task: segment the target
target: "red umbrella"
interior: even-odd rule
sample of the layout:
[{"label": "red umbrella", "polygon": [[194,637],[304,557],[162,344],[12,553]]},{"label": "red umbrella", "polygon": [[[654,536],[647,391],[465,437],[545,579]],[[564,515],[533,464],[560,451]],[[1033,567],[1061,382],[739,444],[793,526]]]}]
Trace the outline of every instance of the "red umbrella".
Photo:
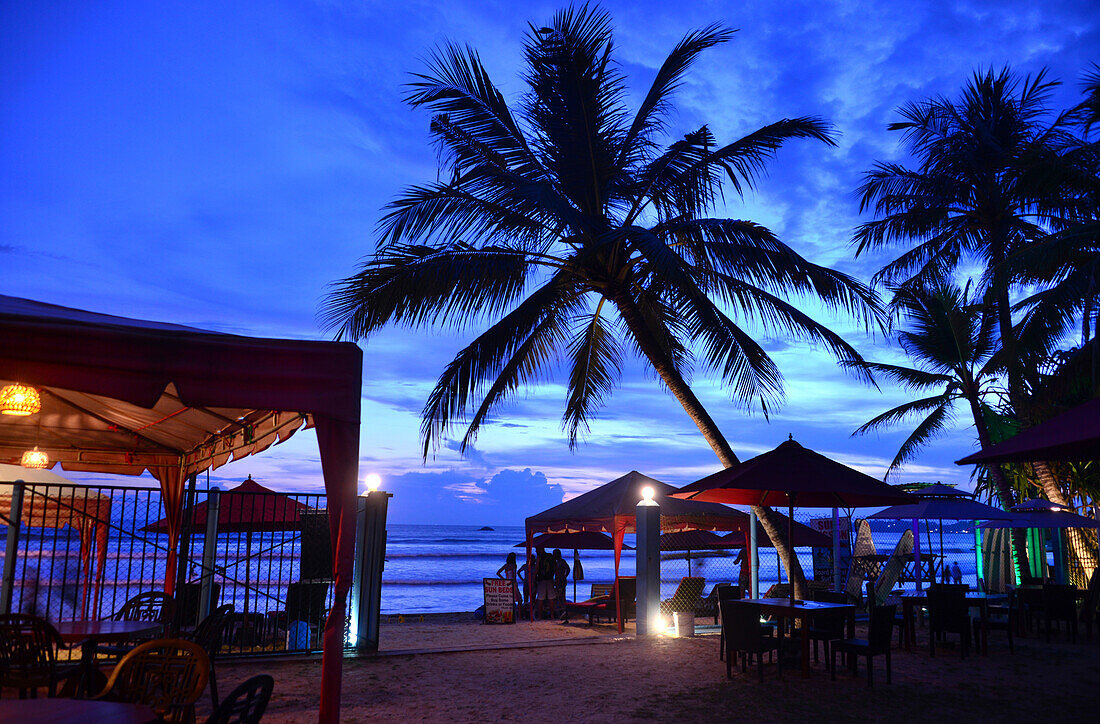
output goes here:
[{"label": "red umbrella", "polygon": [[[812,507],[850,507],[881,506],[913,502],[915,498],[867,475],[810,450],[790,439],[773,450],[721,471],[688,485],[673,493],[674,497],[721,503],[766,506],[787,504],[789,540],[794,540],[793,509],[796,505]],[[793,602],[793,585],[789,595]],[[792,565],[788,559],[788,572]]]},{"label": "red umbrella", "polygon": [[1100,460],[1100,398],[1096,398],[1024,431],[1002,442],[957,461],[958,464],[1013,462],[1031,462],[1037,460],[1056,460],[1089,461]]},{"label": "red umbrella", "polygon": [[[218,532],[264,532],[298,530],[301,511],[308,509],[306,505],[284,494],[278,493],[257,483],[249,476],[241,485],[222,493],[219,498]],[[206,523],[208,503],[204,501],[191,508],[192,530],[202,530]],[[168,534],[167,517],[143,527],[141,531]]]}]

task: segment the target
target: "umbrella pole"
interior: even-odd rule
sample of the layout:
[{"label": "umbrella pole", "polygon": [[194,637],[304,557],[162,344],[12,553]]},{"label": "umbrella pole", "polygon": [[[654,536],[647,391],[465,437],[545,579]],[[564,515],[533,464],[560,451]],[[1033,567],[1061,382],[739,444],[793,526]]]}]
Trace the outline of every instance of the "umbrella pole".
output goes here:
[{"label": "umbrella pole", "polygon": [[794,602],[794,591],[792,571],[792,559],[795,555],[793,539],[793,518],[794,500],[795,496],[792,493],[788,498],[788,551],[787,574],[789,593],[789,600],[792,606]]}]

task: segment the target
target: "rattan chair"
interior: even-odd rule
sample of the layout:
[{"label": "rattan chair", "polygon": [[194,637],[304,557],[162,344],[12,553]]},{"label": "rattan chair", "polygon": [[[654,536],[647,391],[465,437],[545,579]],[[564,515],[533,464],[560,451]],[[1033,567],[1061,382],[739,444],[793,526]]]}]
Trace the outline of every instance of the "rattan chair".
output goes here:
[{"label": "rattan chair", "polygon": [[0,688],[9,687],[18,689],[20,698],[37,698],[37,688],[46,687],[48,696],[54,696],[56,683],[78,669],[74,666],[60,667],[57,662],[57,650],[66,648],[55,628],[47,621],[37,616],[26,614],[0,615]]},{"label": "rattan chair", "polygon": [[234,689],[216,709],[214,713],[206,720],[205,724],[258,724],[268,704],[274,684],[273,677],[262,673],[249,679]]},{"label": "rattan chair", "polygon": [[94,699],[144,704],[151,708],[163,721],[175,724],[189,724],[195,720],[194,703],[201,695],[207,683],[210,668],[209,659],[202,647],[193,642],[180,639],[159,639],[139,645],[123,657],[112,673],[104,690]]},{"label": "rattan chair", "polygon": [[892,629],[897,605],[874,605],[871,610],[868,636],[867,640],[857,638],[836,640],[831,643],[830,659],[831,676],[835,681],[836,673],[836,657],[839,652],[850,655],[850,669],[853,675],[858,675],[858,656],[867,657],[868,687],[873,686],[873,660],[876,655],[885,655],[887,683],[892,683],[891,650]]}]

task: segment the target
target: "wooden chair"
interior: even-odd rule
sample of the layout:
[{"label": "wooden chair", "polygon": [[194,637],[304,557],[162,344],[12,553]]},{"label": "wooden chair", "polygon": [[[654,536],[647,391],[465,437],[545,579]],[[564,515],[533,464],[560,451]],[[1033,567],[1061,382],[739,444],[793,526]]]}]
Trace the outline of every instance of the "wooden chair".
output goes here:
[{"label": "wooden chair", "polygon": [[1043,584],[1043,607],[1047,641],[1050,643],[1052,624],[1057,622],[1060,630],[1061,622],[1065,622],[1072,642],[1076,644],[1077,626],[1077,609],[1076,602],[1077,588],[1071,584]]},{"label": "wooden chair", "polygon": [[[816,615],[807,632],[810,639],[813,643],[813,655],[815,664],[819,661],[818,648],[818,643],[822,641],[827,664],[831,666],[830,647],[830,642],[844,638],[845,632],[845,614],[823,614]],[[848,595],[844,592],[822,591],[811,591],[811,599],[816,602],[843,604],[849,604]]]},{"label": "wooden chair", "polygon": [[[769,635],[760,625],[761,610],[759,604],[737,601],[720,601],[721,616],[727,674],[727,678],[732,678],[732,668],[735,654],[740,653],[742,673],[746,672],[753,655],[757,655],[759,681],[763,682],[763,652],[778,651],[781,639]],[[782,656],[776,656],[778,675],[782,677]]]},{"label": "wooden chair", "polygon": [[[1014,632],[1018,625],[1017,614],[1017,591],[1009,591],[1008,596],[1007,606],[987,606],[988,615],[986,623],[987,630],[991,631],[1004,629],[1007,633],[1010,652],[1014,654],[1014,642],[1013,638]],[[973,619],[973,634],[976,642],[979,638],[979,632],[982,622],[978,619]]]},{"label": "wooden chair", "polygon": [[832,679],[836,678],[836,657],[838,653],[850,654],[850,668],[853,676],[858,675],[858,656],[867,657],[868,687],[873,686],[873,657],[881,654],[885,654],[887,683],[892,682],[891,645],[893,621],[896,614],[896,605],[891,604],[872,607],[867,640],[856,638],[835,640],[831,644],[831,660],[830,664]]},{"label": "wooden chair", "polygon": [[57,661],[57,650],[66,648],[55,628],[47,621],[37,616],[26,614],[0,615],[0,688],[9,687],[18,689],[20,699],[37,698],[37,688],[46,687],[49,698],[54,696],[56,683],[76,671],[77,666],[59,667]]},{"label": "wooden chair", "polygon": [[[719,621],[722,601],[735,601],[743,599],[743,589],[739,584],[716,584],[714,591],[717,592],[719,616],[715,618],[717,624]],[[723,660],[725,648],[724,641],[724,629],[720,628],[719,660]]]},{"label": "wooden chair", "polygon": [[145,704],[151,708],[163,721],[175,724],[189,724],[195,721],[194,703],[201,695],[207,683],[210,667],[209,658],[197,643],[180,639],[159,639],[139,645],[123,657],[112,673],[104,690],[94,699]]},{"label": "wooden chair", "polygon": [[965,598],[965,586],[960,590],[949,585],[934,585],[929,588],[927,599],[929,618],[929,641],[930,655],[934,657],[936,639],[950,633],[958,634],[960,638],[960,651],[962,659],[966,658],[971,641],[971,626],[968,603]]},{"label": "wooden chair", "polygon": [[249,679],[234,689],[207,720],[204,724],[258,724],[267,706],[273,689],[274,681],[270,675],[262,674]]},{"label": "wooden chair", "polygon": [[200,645],[207,654],[209,661],[209,686],[211,695],[212,707],[217,710],[219,703],[217,692],[215,660],[221,649],[224,641],[229,618],[235,608],[231,603],[217,609],[200,622],[192,635],[185,637]]},{"label": "wooden chair", "polygon": [[680,582],[674,594],[671,598],[660,601],[660,612],[664,615],[670,615],[676,612],[693,612],[700,603],[705,585],[705,577],[683,577]]}]

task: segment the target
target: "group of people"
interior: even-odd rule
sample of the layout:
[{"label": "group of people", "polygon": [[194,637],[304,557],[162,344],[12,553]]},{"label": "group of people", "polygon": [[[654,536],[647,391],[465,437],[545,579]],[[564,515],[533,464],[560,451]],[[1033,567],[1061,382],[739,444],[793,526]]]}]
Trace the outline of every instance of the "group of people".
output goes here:
[{"label": "group of people", "polygon": [[510,552],[505,563],[497,572],[498,577],[512,580],[514,603],[518,605],[524,605],[533,598],[537,614],[544,617],[554,617],[564,608],[566,584],[571,571],[569,564],[563,558],[560,549],[554,549],[552,553],[548,553],[540,547],[533,558],[523,565],[517,567],[517,557],[515,552]]}]

